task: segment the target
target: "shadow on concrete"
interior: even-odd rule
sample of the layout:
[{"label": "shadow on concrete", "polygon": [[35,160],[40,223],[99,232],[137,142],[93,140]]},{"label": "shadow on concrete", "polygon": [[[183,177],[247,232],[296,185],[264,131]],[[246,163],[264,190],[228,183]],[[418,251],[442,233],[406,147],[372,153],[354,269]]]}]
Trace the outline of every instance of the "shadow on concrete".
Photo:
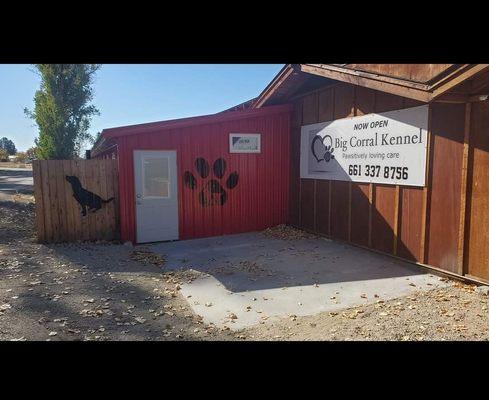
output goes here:
[{"label": "shadow on concrete", "polygon": [[251,233],[176,242],[155,244],[147,246],[153,251],[167,256],[167,269],[192,269],[212,275],[230,291],[239,292],[296,286],[372,280],[419,275],[424,273],[420,268],[393,258],[343,243],[332,241],[324,238],[304,239],[289,241],[268,237],[259,233]]}]

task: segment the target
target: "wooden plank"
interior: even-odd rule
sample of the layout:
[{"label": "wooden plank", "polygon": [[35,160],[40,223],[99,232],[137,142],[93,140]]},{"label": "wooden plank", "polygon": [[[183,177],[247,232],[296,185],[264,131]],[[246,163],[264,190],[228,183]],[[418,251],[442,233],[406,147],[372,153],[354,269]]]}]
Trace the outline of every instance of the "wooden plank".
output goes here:
[{"label": "wooden plank", "polygon": [[[99,166],[96,160],[88,160],[87,162],[88,178],[89,176],[88,182],[86,188],[92,192],[96,194],[100,194],[100,189]],[[95,212],[89,211],[87,214],[90,221],[90,240],[98,240],[98,233],[101,229],[101,221],[103,221],[103,217],[99,211]]]},{"label": "wooden plank", "polygon": [[341,181],[332,181],[331,200],[331,236],[334,238],[346,241],[348,240],[348,214],[349,182]]},{"label": "wooden plank", "polygon": [[[99,229],[98,236],[100,239],[107,240],[110,236],[111,227],[110,226],[111,222],[110,213],[110,204],[102,203],[102,209],[97,212],[99,219]],[[107,179],[107,171],[106,164],[107,164],[105,159],[97,159],[99,172],[98,176],[100,180],[100,190],[98,194],[103,200],[108,200]]]},{"label": "wooden plank", "polygon": [[394,238],[394,226],[395,204],[395,189],[390,186],[377,184],[375,191],[375,199],[372,217],[372,247],[375,249],[385,253],[392,253]]},{"label": "wooden plank", "polygon": [[453,272],[458,271],[458,253],[460,214],[461,187],[462,181],[461,173],[462,169],[464,145],[465,105],[437,103],[432,105],[431,126],[432,150],[430,188],[430,203],[434,206],[429,206],[429,223],[427,247],[428,252],[426,263]]},{"label": "wooden plank", "polygon": [[[353,243],[370,247],[372,246],[371,236],[374,187],[372,183],[363,184],[357,183],[353,185],[352,198],[352,235],[351,239]],[[376,92],[368,88],[359,86],[355,88],[355,115],[358,116],[369,114],[375,112],[376,102]]]},{"label": "wooden plank", "polygon": [[[372,247],[382,252],[392,254],[394,247],[396,223],[396,186],[390,185],[382,185],[376,184],[375,200],[372,210],[372,225],[371,229],[372,241]],[[404,107],[404,98],[387,93],[375,92],[375,112],[378,113],[401,109]]]},{"label": "wooden plank", "polygon": [[73,210],[73,199],[71,186],[67,180],[66,181],[66,176],[70,176],[72,175],[71,171],[70,160],[61,160],[61,173],[64,185],[66,185],[63,192],[64,196],[65,212],[66,224],[68,232],[67,235],[67,240],[72,241],[76,240],[77,236],[74,217]]},{"label": "wooden plank", "polygon": [[430,105],[428,115],[427,144],[427,151],[425,185],[423,189],[422,212],[422,220],[420,240],[420,255],[422,263],[426,265],[428,245],[427,247],[429,220],[430,194],[432,171],[432,162],[433,140],[431,132],[431,123],[432,109],[433,105]]},{"label": "wooden plank", "polygon": [[375,109],[375,91],[370,89],[359,86],[355,88],[355,115],[360,116],[372,113]]},{"label": "wooden plank", "polygon": [[314,184],[313,192],[314,206],[313,211],[314,209],[313,224],[313,230],[316,231],[317,231],[317,223],[316,225],[317,217],[317,180],[313,180]]},{"label": "wooden plank", "polygon": [[33,170],[33,176],[34,192],[36,211],[36,224],[37,238],[38,242],[42,243],[46,241],[46,238],[44,218],[45,214],[44,209],[43,195],[42,186],[42,181],[40,161],[35,159],[32,166]]},{"label": "wooden plank", "polygon": [[465,234],[466,238],[465,242],[467,247],[464,255],[466,266],[466,274],[488,283],[489,279],[489,158],[489,102],[472,103],[471,114],[471,128],[469,148],[468,194],[467,212],[468,228]]},{"label": "wooden plank", "polygon": [[300,203],[301,217],[301,227],[308,230],[313,231],[315,226],[314,193],[314,188],[315,184],[313,179],[301,179],[301,199]]},{"label": "wooden plank", "polygon": [[329,202],[330,194],[329,190],[330,186],[330,181],[324,180],[317,180],[316,185],[316,207],[315,230],[318,232],[325,235],[329,235],[329,225],[330,221],[329,208]]},{"label": "wooden plank", "polygon": [[351,211],[350,215],[351,221],[351,228],[350,241],[356,244],[364,246],[368,246],[369,217],[370,207],[369,196],[370,184],[366,183],[359,183],[353,182],[351,190]]},{"label": "wooden plank", "polygon": [[[82,236],[82,229],[81,214],[80,207],[77,201],[75,200],[73,191],[70,184],[70,186],[67,186],[66,192],[66,197],[67,205],[70,209],[71,218],[70,218],[73,223],[73,230],[75,238],[74,240],[81,240]],[[65,175],[74,176],[79,177],[79,171],[76,162],[73,160],[66,160],[64,163],[64,171]]]},{"label": "wooden plank", "polygon": [[120,203],[119,180],[118,159],[112,159],[112,166],[113,186],[114,184],[113,190],[113,194],[115,198],[114,203],[115,222],[115,226],[114,239],[119,241],[120,237]]},{"label": "wooden plank", "polygon": [[465,240],[467,193],[468,162],[469,154],[470,121],[471,117],[471,103],[467,103],[465,107],[464,143],[461,178],[461,190],[460,209],[458,243],[458,260],[457,264],[458,268],[457,273],[462,276],[464,272],[464,244]]},{"label": "wooden plank", "polygon": [[466,80],[488,69],[489,68],[489,64],[474,64],[464,71],[462,72],[452,79],[436,87],[433,91],[432,95],[432,99],[435,99],[442,94],[453,88],[457,85]]},{"label": "wooden plank", "polygon": [[454,93],[452,93],[448,92],[450,93],[445,93],[436,98],[433,102],[438,103],[466,103],[470,100],[470,96],[466,94]]},{"label": "wooden plank", "polygon": [[302,121],[302,125],[312,124],[318,122],[318,96],[316,92],[310,95],[303,98]]},{"label": "wooden plank", "polygon": [[62,242],[69,241],[73,240],[73,233],[71,228],[68,224],[68,208],[66,202],[66,192],[69,186],[69,184],[65,179],[63,172],[63,160],[55,160],[55,176],[56,182],[57,204],[59,223],[59,241]]},{"label": "wooden plank", "polygon": [[489,85],[489,73],[485,73],[479,74],[479,75],[470,81],[470,88],[469,92],[472,93],[478,93]]},{"label": "wooden plank", "polygon": [[333,120],[334,110],[334,88],[328,88],[323,90],[318,93],[318,122],[327,122]]},{"label": "wooden plank", "polygon": [[61,214],[59,204],[59,198],[57,182],[56,171],[58,167],[58,160],[48,160],[47,163],[48,180],[50,189],[50,196],[49,200],[51,211],[51,220],[53,239],[55,243],[62,241],[62,233],[60,228],[61,224],[60,219]]},{"label": "wooden plank", "polygon": [[48,161],[40,161],[40,170],[41,174],[42,190],[43,198],[42,198],[44,213],[45,242],[53,242],[53,230],[51,214],[50,193],[49,177],[48,166]]},{"label": "wooden plank", "polygon": [[[88,180],[89,178],[87,168],[87,163],[83,160],[76,160],[76,169],[79,175],[78,176],[81,183],[83,187],[87,187]],[[81,229],[81,240],[86,241],[90,240],[90,220],[88,216],[88,211],[86,216],[82,216],[81,212],[81,208],[79,208],[80,215]]]},{"label": "wooden plank", "polygon": [[399,79],[371,74],[322,64],[301,64],[302,71],[313,74],[377,90],[381,92],[388,93],[398,96],[410,98],[425,102],[429,102],[468,79],[484,71],[489,68],[489,64],[482,64],[464,65],[460,66],[455,73],[451,73],[449,77],[446,77],[431,85],[422,84]]},{"label": "wooden plank", "polygon": [[400,210],[401,205],[400,198],[400,190],[401,190],[399,185],[396,185],[395,198],[395,204],[394,225],[394,232],[393,253],[395,255],[397,255],[398,240],[399,234],[399,229],[400,221],[399,221],[401,213]]},{"label": "wooden plank", "polygon": [[345,84],[339,85],[334,89],[334,118],[335,120],[354,116],[355,112],[355,97],[354,86]]},{"label": "wooden plank", "polygon": [[290,166],[289,175],[290,179],[289,188],[289,220],[292,225],[296,226],[300,226],[300,139],[302,119],[302,100],[293,103],[294,107],[292,117],[292,125],[290,133]]},{"label": "wooden plank", "polygon": [[398,110],[404,108],[404,98],[387,93],[375,92],[375,112],[378,113],[391,111]]},{"label": "wooden plank", "polygon": [[375,201],[375,184],[370,183],[369,186],[369,204],[368,225],[368,247],[372,249],[372,228],[373,212]]},{"label": "wooden plank", "polygon": [[440,74],[445,72],[453,66],[453,64],[348,64],[348,67],[357,70],[362,70],[370,73],[383,75],[388,79],[387,75],[395,78],[413,81],[421,83],[425,83],[434,79]]},{"label": "wooden plank", "polygon": [[[339,80],[352,83],[355,81],[346,80],[349,79],[362,78],[370,80],[373,82],[381,82],[398,86],[423,90],[429,90],[429,85],[425,83],[417,82],[401,77],[394,77],[393,74],[387,73],[378,74],[354,69],[350,68],[346,68],[329,64],[301,64],[301,70],[314,71],[320,75],[329,73],[334,75]],[[383,64],[383,68],[394,66],[395,68],[399,68],[400,64]],[[321,70],[322,72],[316,71]]]},{"label": "wooden plank", "polygon": [[107,199],[113,197],[114,197],[114,200],[106,205],[108,220],[107,219],[108,228],[106,240],[112,240],[116,239],[117,235],[117,218],[116,197],[114,188],[115,186],[115,182],[117,178],[114,172],[114,163],[112,159],[104,160],[106,164],[106,177]]},{"label": "wooden plank", "polygon": [[348,183],[348,241],[351,242],[352,221],[352,183],[350,180]]},{"label": "wooden plank", "polygon": [[359,76],[345,74],[340,72],[326,70],[321,68],[305,65],[301,65],[301,70],[305,72],[352,84],[361,86],[384,92],[393,94],[398,96],[402,96],[426,102],[430,101],[431,97],[430,93],[424,90],[407,87],[392,83],[379,81]]},{"label": "wooden plank", "polygon": [[421,261],[420,246],[420,242],[422,222],[423,198],[423,188],[411,187],[401,187],[400,194],[400,205],[397,248],[397,255],[411,261]]}]

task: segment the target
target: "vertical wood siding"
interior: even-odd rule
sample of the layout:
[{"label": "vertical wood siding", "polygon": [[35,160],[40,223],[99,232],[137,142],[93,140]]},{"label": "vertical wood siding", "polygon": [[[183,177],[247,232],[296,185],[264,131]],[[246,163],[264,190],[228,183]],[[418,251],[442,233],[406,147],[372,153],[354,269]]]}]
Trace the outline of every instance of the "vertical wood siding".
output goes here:
[{"label": "vertical wood siding", "polygon": [[[33,162],[34,192],[36,203],[36,224],[38,241],[42,243],[94,240],[119,240],[118,175],[117,160],[109,159],[95,159],[93,160],[37,160]],[[102,205],[101,209],[94,212],[87,211],[87,216],[81,216],[81,207],[73,196],[73,191],[71,185],[65,178],[67,176],[77,176],[83,188],[98,195],[105,200],[114,197],[113,201]]]},{"label": "vertical wood siding", "polygon": [[470,148],[469,157],[469,177],[467,197],[468,208],[467,212],[468,228],[466,231],[466,273],[472,276],[484,279],[489,282],[489,231],[487,227],[489,226],[489,104],[486,102],[472,104]]},{"label": "vertical wood siding", "polygon": [[[425,189],[416,187],[306,179],[301,180],[299,174],[300,144],[300,125],[378,112],[377,113],[418,106],[420,102],[344,83],[340,83],[295,100],[291,136],[291,183],[290,222],[294,225],[338,239],[347,241],[416,262],[426,263],[451,272],[457,271],[457,244],[459,240],[459,229],[464,126],[464,104],[434,104],[430,106],[430,118],[431,146],[429,151],[428,176],[433,184]],[[489,159],[483,151],[473,157],[477,170],[488,171]],[[471,201],[477,215],[485,206],[478,196]],[[488,136],[484,123],[480,123],[480,127],[479,142]],[[471,256],[489,260],[489,250],[486,254]],[[486,190],[479,182],[476,192]],[[480,271],[476,271],[477,276],[482,276]],[[484,179],[476,176],[478,182]],[[469,262],[468,269],[474,269]],[[488,239],[485,248],[489,249]],[[478,230],[479,237],[484,237]]]}]

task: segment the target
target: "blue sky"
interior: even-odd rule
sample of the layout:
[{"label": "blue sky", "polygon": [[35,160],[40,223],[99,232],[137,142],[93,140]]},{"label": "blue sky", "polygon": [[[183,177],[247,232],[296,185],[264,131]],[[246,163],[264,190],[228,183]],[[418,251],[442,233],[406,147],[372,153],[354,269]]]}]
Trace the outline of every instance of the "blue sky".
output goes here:
[{"label": "blue sky", "polygon": [[[283,66],[279,64],[250,64],[198,65],[104,64],[97,74],[94,86],[94,103],[100,111],[100,116],[94,117],[90,131],[94,133],[104,128],[215,113],[250,99],[259,94]],[[37,129],[33,121],[24,116],[23,107],[33,108],[33,95],[39,86],[39,77],[33,72],[31,65],[0,65],[0,137],[7,137],[13,141],[19,151],[24,151],[34,144],[34,139],[37,135]]]}]

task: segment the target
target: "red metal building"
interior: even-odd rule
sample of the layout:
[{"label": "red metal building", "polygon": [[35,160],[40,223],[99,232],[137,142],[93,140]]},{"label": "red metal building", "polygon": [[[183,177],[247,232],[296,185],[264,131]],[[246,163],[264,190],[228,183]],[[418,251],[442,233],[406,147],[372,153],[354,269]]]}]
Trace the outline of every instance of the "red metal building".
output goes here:
[{"label": "red metal building", "polygon": [[[145,242],[161,240],[186,239],[259,230],[286,222],[289,214],[289,145],[291,105],[282,105],[256,109],[248,109],[204,116],[107,129],[102,132],[102,137],[92,153],[94,157],[118,157],[119,173],[121,237],[122,241]],[[258,144],[258,148],[247,148],[249,135]]]}]

